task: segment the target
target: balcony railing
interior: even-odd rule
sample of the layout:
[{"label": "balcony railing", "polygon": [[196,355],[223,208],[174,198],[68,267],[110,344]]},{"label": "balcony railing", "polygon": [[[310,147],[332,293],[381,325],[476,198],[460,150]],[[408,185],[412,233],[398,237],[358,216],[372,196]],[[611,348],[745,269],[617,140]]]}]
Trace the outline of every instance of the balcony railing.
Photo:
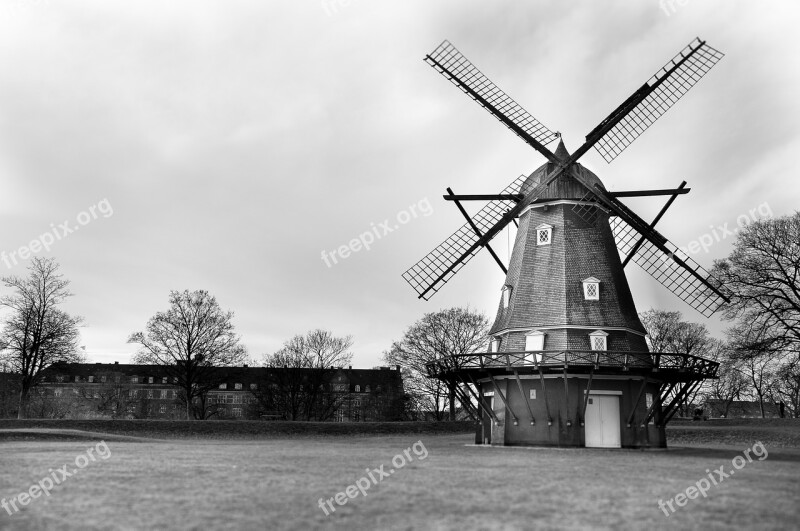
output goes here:
[{"label": "balcony railing", "polygon": [[652,372],[664,371],[675,372],[683,372],[699,378],[715,378],[719,363],[700,357],[686,354],[614,351],[557,350],[559,351],[531,351],[469,354],[446,357],[426,365],[430,377],[444,377],[462,371],[515,370],[534,371],[566,368],[628,371],[633,370]]}]

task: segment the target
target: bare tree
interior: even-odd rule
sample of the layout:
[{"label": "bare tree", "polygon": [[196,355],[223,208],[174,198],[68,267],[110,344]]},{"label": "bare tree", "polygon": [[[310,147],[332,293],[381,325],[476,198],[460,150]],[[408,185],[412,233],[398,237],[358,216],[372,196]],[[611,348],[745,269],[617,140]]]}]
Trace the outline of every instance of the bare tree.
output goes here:
[{"label": "bare tree", "polygon": [[[468,308],[453,308],[426,314],[418,321],[409,327],[400,341],[394,343],[392,349],[384,356],[387,362],[410,368],[418,377],[427,378],[427,365],[436,361],[444,363],[456,369],[462,364],[460,356],[485,351],[487,347],[489,326],[488,320],[484,314],[474,312]],[[474,417],[474,406],[459,390],[458,381],[452,380],[445,383],[447,387],[447,400],[450,420],[456,420],[455,402],[458,397],[464,408],[470,415]],[[435,391],[435,385],[429,389]]]},{"label": "bare tree", "polygon": [[774,350],[776,343],[767,337],[769,331],[764,329],[762,322],[752,321],[745,321],[726,331],[733,350],[733,357],[740,361],[740,367],[747,380],[748,388],[759,404],[761,418],[765,418],[765,399],[771,396],[771,388],[774,370],[781,356],[779,351]]},{"label": "bare tree", "polygon": [[790,416],[796,418],[800,417],[800,362],[793,360],[783,364],[775,370],[775,377],[773,381],[773,390],[778,400],[786,405]]},{"label": "bare tree", "polygon": [[59,267],[55,260],[34,257],[28,267],[29,275],[25,278],[13,276],[3,277],[2,282],[14,292],[0,298],[0,304],[10,310],[5,319],[2,334],[3,351],[0,355],[12,371],[20,375],[20,386],[18,418],[24,418],[29,394],[41,379],[43,371],[57,361],[82,362],[84,358],[78,347],[81,318],[71,316],[59,308],[71,294],[68,289],[69,283],[58,271]]},{"label": "bare tree", "polygon": [[262,401],[272,404],[287,415],[290,420],[306,419],[327,420],[341,406],[344,395],[336,395],[331,392],[331,379],[335,373],[334,368],[347,366],[351,363],[353,355],[350,351],[353,341],[351,336],[337,337],[327,330],[315,329],[303,335],[297,335],[285,342],[283,347],[277,352],[264,357],[264,366],[276,369],[270,372],[270,381],[265,385],[259,386]]},{"label": "bare tree", "polygon": [[759,339],[764,344],[757,350],[763,356],[783,350],[800,353],[800,211],[791,216],[756,221],[740,231],[734,244],[734,249],[728,258],[715,262],[712,273],[731,293],[731,303],[726,306],[724,315],[728,319],[747,323],[751,329],[758,332]]},{"label": "bare tree", "polygon": [[704,392],[705,398],[720,401],[722,405],[722,416],[727,418],[733,402],[747,393],[748,386],[745,374],[742,370],[742,362],[734,356],[729,345],[725,342],[714,339],[712,350],[713,354],[710,358],[720,363],[718,371],[718,378],[709,381]]},{"label": "bare tree", "polygon": [[[234,314],[222,310],[214,297],[204,290],[189,292],[170,291],[169,299],[170,307],[164,312],[159,312],[148,321],[145,332],[136,332],[129,337],[128,342],[142,346],[134,358],[134,362],[161,366],[170,383],[179,387],[186,410],[186,418],[206,419],[205,398],[209,391],[218,386],[223,376],[219,368],[242,365],[247,359],[246,349],[240,344],[240,337],[236,335],[232,321]],[[201,408],[192,408],[196,399],[201,404]]]}]

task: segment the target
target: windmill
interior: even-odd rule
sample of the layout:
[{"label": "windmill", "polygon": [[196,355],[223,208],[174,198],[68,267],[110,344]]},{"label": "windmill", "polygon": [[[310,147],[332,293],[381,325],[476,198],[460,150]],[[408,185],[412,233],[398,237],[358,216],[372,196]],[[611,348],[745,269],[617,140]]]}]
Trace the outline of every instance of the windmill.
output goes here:
[{"label": "windmill", "polygon": [[[461,395],[477,398],[483,421],[476,440],[496,444],[550,444],[583,446],[666,446],[664,425],[703,379],[716,376],[717,363],[693,356],[649,352],[623,270],[632,261],[704,316],[710,316],[729,300],[725,288],[654,228],[678,195],[687,194],[686,181],[673,189],[608,192],[598,177],[577,162],[593,147],[609,164],[686,93],[724,56],[705,42],[695,38],[586,136],[584,144],[570,154],[561,140],[554,152],[545,147],[561,137],[538,121],[484,75],[447,40],[425,57],[426,62],[548,160],[529,176],[521,175],[498,194],[458,195],[449,187],[444,198],[455,203],[467,222],[402,275],[422,299],[428,300],[484,247],[506,274],[488,353],[438,360],[429,369],[432,376],[459,382]],[[622,202],[621,197],[670,196],[654,220],[646,222]],[[512,222],[519,226],[508,268],[491,248],[490,241]],[[469,216],[462,202],[487,201],[475,216]],[[520,423],[520,411],[526,411],[530,424]]]}]

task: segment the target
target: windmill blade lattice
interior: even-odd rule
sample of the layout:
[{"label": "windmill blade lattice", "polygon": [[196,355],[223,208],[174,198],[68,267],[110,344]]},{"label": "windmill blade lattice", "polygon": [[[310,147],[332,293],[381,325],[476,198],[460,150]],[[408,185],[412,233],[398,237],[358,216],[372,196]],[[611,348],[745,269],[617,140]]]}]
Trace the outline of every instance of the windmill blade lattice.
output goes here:
[{"label": "windmill blade lattice", "polygon": [[[664,244],[671,252],[670,256],[646,239],[642,239],[640,233],[618,217],[612,216],[609,221],[619,251],[626,257],[639,244],[632,260],[649,274],[673,293],[706,317],[712,316],[725,302],[723,297],[710,288],[705,282],[711,283],[720,291],[725,290],[707,271],[667,239]],[[672,256],[677,256],[699,276],[694,275],[690,270],[676,262]],[[704,278],[704,283],[698,276]]]},{"label": "windmill blade lattice", "polygon": [[449,41],[445,41],[426,57],[426,61],[446,78],[486,109],[516,134],[528,142],[524,135],[528,135],[541,145],[546,145],[558,138],[558,134],[551,131],[541,123],[498,87],[453,46]]},{"label": "windmill blade lattice", "polygon": [[[424,300],[428,300],[479,251],[482,247],[478,247],[458,263],[458,259],[478,241],[479,237],[467,222],[442,243],[406,271],[401,275]],[[491,228],[499,223],[514,202],[510,200],[494,200],[486,204],[471,220],[483,235]],[[505,188],[500,194],[524,194],[531,190],[523,189],[527,176],[521,175]],[[547,187],[541,187],[543,191]]]},{"label": "windmill blade lattice", "polygon": [[[685,48],[654,75],[644,85],[588,135],[587,140],[599,132],[608,124],[618,120],[616,124],[603,134],[594,147],[606,161],[610,163],[696,84],[725,55],[697,38],[696,39]],[[625,115],[620,119],[620,114]]]}]

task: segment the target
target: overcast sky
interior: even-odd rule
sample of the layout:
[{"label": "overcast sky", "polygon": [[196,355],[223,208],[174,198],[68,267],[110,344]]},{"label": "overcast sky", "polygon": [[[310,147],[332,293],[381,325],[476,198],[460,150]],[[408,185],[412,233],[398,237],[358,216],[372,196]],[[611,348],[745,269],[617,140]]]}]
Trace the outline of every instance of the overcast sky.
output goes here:
[{"label": "overcast sky", "polygon": [[[425,312],[464,304],[494,316],[504,276],[487,253],[480,254],[428,303],[419,300],[400,274],[463,223],[455,207],[440,198],[448,185],[460,193],[496,193],[520,174],[532,171],[545,160],[424,63],[422,58],[447,38],[495,82],[548,127],[561,132],[568,149],[575,149],[591,129],[697,35],[727,55],[706,78],[609,166],[593,150],[581,160],[612,190],[675,187],[685,179],[693,192],[678,199],[658,227],[678,246],[687,246],[727,222],[733,228],[739,215],[792,214],[800,203],[796,154],[800,151],[799,9],[794,2],[675,1],[591,2],[313,0],[234,2],[88,2],[45,0],[0,0],[0,250],[5,252],[1,274],[26,275],[26,253],[56,257],[75,294],[65,309],[86,319],[81,339],[92,362],[128,361],[135,348],[125,340],[156,312],[166,309],[170,289],[208,289],[225,309],[234,310],[236,327],[254,360],[278,349],[292,335],[319,327],[354,336],[354,367],[378,366],[382,352]],[[639,312],[654,307],[676,310],[719,333],[725,324],[702,317],[633,265],[626,270]],[[321,257],[387,221],[392,232],[329,267]],[[730,236],[691,256],[706,267],[730,251]],[[664,198],[626,201],[646,220],[656,214]],[[495,239],[497,253],[507,259],[507,232]]]}]

